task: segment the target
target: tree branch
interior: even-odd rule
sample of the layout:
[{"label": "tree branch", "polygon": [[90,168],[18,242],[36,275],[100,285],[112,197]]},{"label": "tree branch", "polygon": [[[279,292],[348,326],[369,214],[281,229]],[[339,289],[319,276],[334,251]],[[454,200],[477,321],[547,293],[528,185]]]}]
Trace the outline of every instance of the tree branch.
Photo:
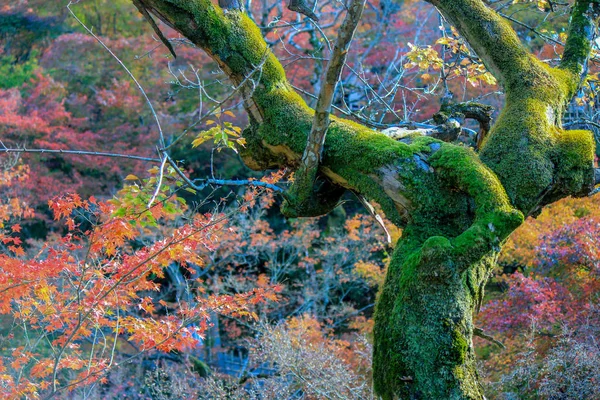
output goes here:
[{"label": "tree branch", "polygon": [[591,52],[592,42],[596,35],[597,22],[600,9],[600,5],[598,0],[577,0],[572,9],[568,35],[560,66],[561,69],[567,70],[574,74],[579,82],[578,89],[587,73],[587,67]]},{"label": "tree branch", "polygon": [[44,149],[11,148],[10,148],[5,147],[0,149],[0,153],[30,153],[53,154],[67,154],[78,155],[95,156],[117,158],[123,158],[156,163],[160,163],[162,161],[157,158],[146,157],[131,155],[112,153],[90,151],[76,150],[64,150],[60,149],[56,150]]},{"label": "tree branch", "polygon": [[[483,141],[491,129],[491,125],[493,108],[491,106],[473,102],[466,102],[456,103],[450,100],[446,100],[442,99],[442,104],[439,112],[435,114],[433,118],[436,123],[440,125],[447,124],[449,120],[454,119],[458,120],[458,123],[462,125],[464,119],[475,119],[479,124],[480,128],[477,135],[476,148],[480,148]],[[447,141],[442,137],[439,138],[442,140]]]},{"label": "tree branch", "polygon": [[[284,189],[276,185],[267,182],[252,180],[237,180],[215,179],[195,179],[194,182],[194,189],[198,190],[202,189],[208,185],[229,186],[246,186],[263,187],[271,190],[278,193],[283,193]],[[196,182],[200,183],[199,186]]]},{"label": "tree branch", "polygon": [[[590,145],[586,134],[566,135],[555,139],[568,94],[566,73],[548,67],[528,53],[509,24],[479,0],[430,0],[453,22],[504,86],[509,101],[481,148],[482,161],[498,175],[513,204],[526,215],[535,211],[540,204],[549,201],[551,196],[589,192],[591,162],[586,151],[574,157],[561,157],[580,139],[585,150]],[[307,136],[312,129],[315,114],[288,82],[283,68],[266,44],[259,29],[246,14],[238,10],[224,11],[209,0],[141,0],[148,10],[207,52],[237,86],[244,81],[263,63],[257,77],[249,79],[241,88],[251,125],[242,133],[248,144],[240,153],[246,165],[256,170],[288,167],[297,170],[306,148]],[[446,191],[436,171],[427,161],[440,145],[432,137],[410,138],[397,141],[351,121],[331,116],[319,171],[325,178],[316,184],[319,188],[316,198],[327,202],[320,209],[312,207],[293,214],[297,216],[317,215],[336,205],[335,197],[341,195],[340,188],[352,190],[379,204],[387,217],[396,225],[404,226],[413,212],[432,200],[455,196],[469,198],[473,193]],[[451,210],[436,210],[436,218],[443,218],[440,213],[451,213]],[[561,148],[550,145],[557,140],[561,141]]]},{"label": "tree branch", "polygon": [[492,343],[496,345],[502,349],[506,348],[504,344],[493,337],[485,333],[482,329],[478,327],[474,327],[473,332],[474,335],[491,342]]},{"label": "tree branch", "polygon": [[[534,214],[544,205],[568,195],[587,195],[593,188],[593,155],[594,144],[590,133],[585,131],[563,131],[561,123],[566,106],[575,93],[580,81],[579,74],[568,73],[568,69],[551,68],[534,57],[520,42],[512,27],[481,0],[427,0],[439,8],[443,15],[452,22],[504,88],[506,95],[505,105],[488,137],[481,144],[480,156],[482,161],[498,175],[513,204],[526,215]],[[567,54],[568,66],[582,62],[587,58]],[[592,0],[577,0],[588,5]]]},{"label": "tree branch", "polygon": [[321,84],[321,88],[318,98],[311,131],[308,137],[305,151],[302,159],[302,163],[307,170],[314,170],[317,168],[322,156],[322,151],[328,126],[330,121],[329,117],[336,86],[341,76],[351,42],[363,12],[365,0],[351,0],[346,16],[340,28],[340,32],[333,49],[333,53],[327,66],[327,70]]},{"label": "tree branch", "polygon": [[[502,20],[497,13],[485,5],[482,0],[426,0],[437,7],[442,13],[459,31],[465,38],[468,43],[482,60],[487,68],[498,80],[506,90],[517,89],[522,86],[530,84],[531,75],[547,74],[539,61],[537,61],[521,43],[517,35],[508,23]],[[532,71],[524,75],[523,71]]]},{"label": "tree branch", "polygon": [[[297,169],[303,154],[314,117],[314,112],[291,86],[280,63],[267,46],[259,29],[246,14],[238,10],[224,11],[209,0],[139,0],[153,14],[178,31],[213,58],[241,91],[250,120],[250,126],[244,130],[243,135],[247,142],[246,147],[239,152],[248,167],[258,170],[287,167]],[[319,180],[316,198],[323,202],[321,211],[336,205],[338,197],[347,189],[355,191],[378,203],[389,220],[400,226],[404,225],[409,213],[407,207],[420,202],[415,198],[427,192],[402,184],[402,180],[418,180],[436,192],[440,191],[431,169],[421,160],[428,155],[415,156],[416,151],[422,153],[434,139],[423,138],[424,145],[397,142],[380,133],[350,121],[331,116],[319,172],[326,178]],[[307,208],[305,215],[315,215],[319,210]],[[262,64],[262,68],[256,73],[256,66]],[[442,197],[456,195],[440,193]]]},{"label": "tree branch", "polygon": [[152,17],[142,3],[138,0],[132,0],[133,3],[140,12],[151,26],[159,38],[165,45],[169,50],[172,55],[176,58],[175,52],[171,44],[168,40],[163,34]]},{"label": "tree branch", "polygon": [[289,194],[290,199],[284,209],[288,207],[300,207],[307,202],[311,202],[313,190],[318,169],[322,159],[323,147],[330,122],[330,115],[335,89],[340,78],[351,42],[363,12],[365,0],[351,0],[346,16],[342,23],[333,51],[327,66],[326,72],[322,80],[314,115],[311,130],[308,136],[300,167],[295,174],[295,179]]}]

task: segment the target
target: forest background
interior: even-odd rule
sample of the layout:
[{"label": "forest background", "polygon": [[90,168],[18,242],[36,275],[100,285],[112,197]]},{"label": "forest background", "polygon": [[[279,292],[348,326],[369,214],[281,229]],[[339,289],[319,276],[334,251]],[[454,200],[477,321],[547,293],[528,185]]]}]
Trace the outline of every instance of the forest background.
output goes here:
[{"label": "forest background", "polygon": [[[244,143],[239,134],[245,124],[239,94],[207,56],[166,26],[160,25],[179,56],[175,60],[130,1],[83,0],[69,6],[62,2],[24,0],[0,5],[0,318],[0,392],[3,398],[39,397],[90,398],[374,398],[370,382],[372,315],[378,291],[394,239],[401,234],[385,222],[387,233],[357,198],[348,194],[332,214],[318,219],[285,219],[276,211],[281,202],[276,189],[292,179],[288,170],[259,175],[243,166],[236,152]],[[512,235],[502,254],[476,323],[479,335],[475,342],[489,398],[600,398],[599,290],[600,286],[600,207],[597,196],[554,203]],[[477,101],[498,110],[503,96],[492,76],[435,8],[418,1],[368,0],[334,100],[335,112],[378,129],[406,126],[430,129],[444,100]],[[282,2],[264,1],[245,4],[285,67],[289,79],[312,105],[343,13],[341,3],[329,1],[317,4],[318,25],[286,8]],[[537,57],[551,64],[561,55],[569,13],[568,3],[511,1],[489,2],[506,17]],[[596,91],[598,66],[593,58],[586,85],[571,105],[564,126],[586,128],[600,135]],[[158,120],[177,166],[162,166],[156,151],[159,140]],[[466,125],[461,137],[467,146],[475,141],[478,125]],[[186,187],[181,170],[195,182],[194,188]]]}]

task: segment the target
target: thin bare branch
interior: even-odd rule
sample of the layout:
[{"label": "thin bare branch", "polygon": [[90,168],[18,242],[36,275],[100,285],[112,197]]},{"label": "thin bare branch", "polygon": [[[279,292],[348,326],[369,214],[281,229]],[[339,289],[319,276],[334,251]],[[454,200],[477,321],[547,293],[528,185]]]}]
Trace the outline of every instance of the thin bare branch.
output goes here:
[{"label": "thin bare branch", "polygon": [[93,156],[117,158],[123,158],[156,163],[160,163],[161,159],[155,158],[138,156],[115,153],[100,152],[79,150],[66,150],[58,149],[59,150],[44,149],[11,148],[4,147],[0,149],[0,153],[30,153],[53,154],[63,154],[76,155]]},{"label": "thin bare branch", "polygon": [[163,131],[157,114],[152,104],[145,91],[139,82],[132,73],[125,65],[99,37],[93,33],[93,31],[82,22],[71,9],[71,5],[76,3],[70,1],[67,6],[68,11],[73,17],[95,40],[99,42],[102,47],[117,61],[130,77],[134,82],[142,94],[145,100],[148,105],[155,120],[159,131],[161,147],[165,148],[165,141]]},{"label": "thin bare branch", "polygon": [[147,206],[149,208],[151,208],[154,202],[160,191],[162,184],[164,176],[164,169],[166,165],[167,161],[167,157],[163,155],[163,160],[162,160],[159,172],[159,176],[155,191],[154,192]]},{"label": "thin bare branch", "polygon": [[285,193],[284,189],[273,184],[261,181],[253,180],[227,180],[211,178],[205,179],[196,179],[192,181],[191,179],[187,177],[177,164],[170,156],[166,155],[166,160],[169,164],[182,179],[189,188],[196,190],[203,190],[207,185],[230,186],[247,186],[264,187],[272,190],[278,193]]}]

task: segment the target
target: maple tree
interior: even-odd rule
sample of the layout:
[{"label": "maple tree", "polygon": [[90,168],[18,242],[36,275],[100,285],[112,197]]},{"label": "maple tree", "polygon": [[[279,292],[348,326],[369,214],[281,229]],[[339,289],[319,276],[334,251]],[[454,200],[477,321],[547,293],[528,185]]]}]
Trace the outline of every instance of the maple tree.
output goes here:
[{"label": "maple tree", "polygon": [[[6,226],[2,239],[8,251],[0,256],[3,269],[1,281],[0,313],[14,319],[18,324],[4,340],[13,340],[22,328],[28,340],[2,359],[2,393],[5,398],[37,397],[41,392],[50,397],[58,392],[104,380],[115,359],[117,341],[127,339],[137,350],[132,359],[148,351],[179,352],[196,347],[208,328],[208,316],[212,312],[241,317],[254,316],[253,305],[270,300],[275,302],[278,288],[267,284],[243,293],[228,295],[194,296],[173,306],[162,300],[153,299],[149,294],[160,290],[161,285],[155,281],[165,276],[165,267],[174,263],[184,268],[203,265],[200,248],[214,246],[228,215],[197,214],[186,222],[181,220],[185,203],[175,194],[176,190],[165,185],[150,208],[145,206],[157,178],[149,178],[143,183],[126,186],[116,199],[109,201],[83,200],[76,194],[62,196],[48,201],[56,219],[63,219],[69,232],[44,244],[33,257],[26,257],[19,238],[20,225]],[[144,237],[153,238],[150,245],[132,247],[129,241]],[[20,208],[13,204],[11,215],[3,215],[6,224]],[[171,224],[158,224],[158,221],[178,219]]]}]

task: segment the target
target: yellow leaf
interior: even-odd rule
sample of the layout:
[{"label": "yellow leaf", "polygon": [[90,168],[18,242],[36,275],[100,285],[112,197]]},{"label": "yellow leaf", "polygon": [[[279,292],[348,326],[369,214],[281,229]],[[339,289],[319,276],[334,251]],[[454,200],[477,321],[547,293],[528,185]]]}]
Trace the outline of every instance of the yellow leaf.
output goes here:
[{"label": "yellow leaf", "polygon": [[140,179],[136,176],[132,174],[130,174],[125,177],[125,180],[138,180]]},{"label": "yellow leaf", "polygon": [[37,296],[46,303],[49,303],[50,299],[50,292],[48,288],[46,287],[40,287],[42,288],[37,288],[35,292],[36,292]]},{"label": "yellow leaf", "polygon": [[228,110],[224,112],[224,114],[232,117],[235,117],[234,113]]},{"label": "yellow leaf", "polygon": [[207,140],[207,139],[203,137],[200,137],[192,141],[192,147],[194,148],[199,146]]}]

